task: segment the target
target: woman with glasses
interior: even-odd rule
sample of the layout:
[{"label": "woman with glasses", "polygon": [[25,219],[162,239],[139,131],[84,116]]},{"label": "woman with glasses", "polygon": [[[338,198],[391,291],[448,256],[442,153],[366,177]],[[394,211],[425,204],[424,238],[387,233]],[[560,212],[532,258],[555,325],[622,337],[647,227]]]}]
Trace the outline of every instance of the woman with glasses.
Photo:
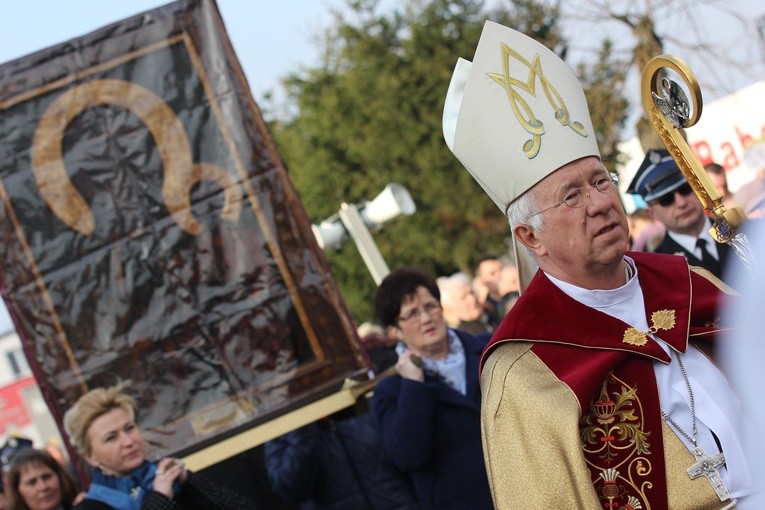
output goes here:
[{"label": "woman with glasses", "polygon": [[398,338],[396,375],[381,381],[375,389],[372,401],[372,409],[378,424],[386,451],[393,462],[411,477],[422,509],[461,510],[468,508],[477,510],[493,508],[483,459],[480,425],[480,390],[478,382],[478,365],[481,352],[490,336],[474,337],[466,333],[448,328],[443,316],[437,284],[431,276],[413,268],[400,268],[390,273],[381,283],[375,295],[375,308],[382,325]]}]

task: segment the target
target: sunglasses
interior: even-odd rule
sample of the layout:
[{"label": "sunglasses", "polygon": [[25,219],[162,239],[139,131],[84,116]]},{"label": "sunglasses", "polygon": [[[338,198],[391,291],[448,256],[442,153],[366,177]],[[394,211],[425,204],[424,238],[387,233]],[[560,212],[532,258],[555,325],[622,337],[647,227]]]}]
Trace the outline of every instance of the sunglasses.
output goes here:
[{"label": "sunglasses", "polygon": [[658,204],[663,207],[667,207],[672,205],[675,201],[675,193],[679,194],[682,196],[688,196],[693,192],[691,187],[687,182],[676,189],[672,192],[665,195],[653,201],[654,204]]}]

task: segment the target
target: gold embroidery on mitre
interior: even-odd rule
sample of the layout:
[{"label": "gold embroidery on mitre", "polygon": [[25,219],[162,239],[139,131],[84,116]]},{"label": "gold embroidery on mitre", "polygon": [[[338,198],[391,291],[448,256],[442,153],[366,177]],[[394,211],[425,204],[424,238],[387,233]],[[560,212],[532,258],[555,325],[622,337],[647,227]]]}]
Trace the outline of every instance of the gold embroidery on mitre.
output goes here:
[{"label": "gold embroidery on mitre", "polygon": [[675,310],[664,310],[654,312],[651,316],[652,324],[648,331],[644,332],[632,327],[628,328],[623,335],[623,342],[630,345],[641,346],[645,345],[648,341],[647,337],[648,333],[654,334],[661,330],[669,330],[673,328],[676,322],[675,317]]},{"label": "gold embroidery on mitre", "polygon": [[[537,97],[537,79],[538,79],[545,97],[555,113],[555,118],[562,126],[567,126],[582,137],[587,137],[588,134],[582,123],[571,119],[568,108],[557,90],[544,74],[542,68],[539,54],[536,54],[531,62],[504,43],[500,43],[501,50],[503,73],[488,73],[486,74],[506,90],[508,100],[519,123],[533,137],[523,143],[523,150],[529,160],[537,156],[541,147],[541,137],[545,132],[543,123],[535,114],[530,104],[520,95],[516,89],[522,90],[534,97]],[[526,82],[510,77],[511,57],[528,69],[528,76]]]}]

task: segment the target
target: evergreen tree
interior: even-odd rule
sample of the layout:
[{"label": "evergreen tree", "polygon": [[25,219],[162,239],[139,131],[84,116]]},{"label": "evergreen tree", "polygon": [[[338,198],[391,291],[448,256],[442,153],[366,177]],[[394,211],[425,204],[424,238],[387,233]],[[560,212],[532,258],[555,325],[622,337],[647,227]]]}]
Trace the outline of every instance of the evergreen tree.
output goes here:
[{"label": "evergreen tree", "polygon": [[609,39],[605,39],[602,43],[596,62],[588,66],[583,64],[577,65],[577,72],[584,87],[593,124],[602,158],[606,167],[611,171],[615,171],[617,164],[621,162],[618,145],[621,141],[621,134],[628,117],[629,103],[625,96],[623,89],[627,74],[632,63],[615,59],[613,52],[613,44]]},{"label": "evergreen tree", "polygon": [[[387,224],[374,238],[390,268],[413,264],[436,276],[462,270],[471,273],[476,260],[485,253],[505,254],[510,233],[506,219],[446,147],[441,128],[444,99],[457,57],[472,58],[486,18],[527,33],[564,57],[567,49],[560,32],[558,8],[533,0],[514,0],[488,11],[480,0],[408,0],[400,7],[380,12],[378,0],[349,0],[345,14],[336,13],[335,24],[323,37],[323,65],[291,75],[286,79],[287,97],[296,112],[292,117],[273,121],[270,126],[291,177],[312,220],[317,222],[336,213],[342,202],[355,203],[374,198],[390,181],[400,183],[409,190],[418,208],[415,214]],[[373,319],[372,302],[375,285],[353,243],[348,241],[339,253],[326,253],[345,299],[358,321]],[[604,76],[606,68],[595,74]]]}]

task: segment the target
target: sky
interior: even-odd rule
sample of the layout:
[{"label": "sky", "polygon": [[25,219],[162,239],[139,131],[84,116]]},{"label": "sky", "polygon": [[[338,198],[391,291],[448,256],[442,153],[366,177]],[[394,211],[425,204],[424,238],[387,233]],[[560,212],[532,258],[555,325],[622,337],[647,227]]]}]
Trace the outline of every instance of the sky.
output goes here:
[{"label": "sky", "polygon": [[[317,55],[312,45],[312,35],[331,22],[330,9],[340,9],[346,4],[345,0],[217,0],[218,6],[240,62],[245,71],[256,103],[267,91],[277,88],[280,77],[300,66],[314,61]],[[0,18],[0,64],[87,33],[111,23],[170,3],[162,0],[26,0],[20,1],[2,0],[3,14]]]},{"label": "sky", "polygon": [[[269,92],[274,92],[278,99],[280,78],[305,66],[312,66],[319,57],[312,37],[331,23],[330,9],[342,9],[347,0],[217,0],[229,36],[249,82],[253,96],[258,103]],[[3,13],[0,17],[0,64],[87,33],[113,22],[168,3],[160,0],[2,0]],[[701,57],[697,68],[695,60],[688,63],[699,75],[703,90],[712,91],[711,98],[734,91],[748,84],[765,78],[765,60],[763,50],[754,39],[754,30],[741,30],[732,17],[713,9],[699,19],[699,26],[687,26],[682,9],[656,12],[659,22],[666,24],[669,35],[667,42],[669,51],[679,47],[671,41],[695,31],[714,33],[720,48],[735,50],[744,64],[741,68],[707,66]],[[568,25],[565,33],[571,42],[573,51],[586,52],[595,47],[589,37],[602,35],[605,29],[584,18]],[[765,14],[762,0],[731,0],[724,3],[730,11],[752,19]],[[0,304],[0,334],[11,328],[4,305]],[[618,46],[626,40],[624,27],[611,27]],[[706,3],[695,0],[674,0],[693,9]],[[573,6],[586,0],[568,0],[563,6]],[[609,0],[609,5],[623,4],[629,0]],[[392,5],[399,0],[387,0]]]},{"label": "sky", "polygon": [[[632,16],[643,9],[646,4],[652,4],[651,16],[664,46],[664,52],[676,56],[685,62],[696,76],[701,87],[704,103],[723,97],[757,81],[765,79],[765,43],[757,33],[756,20],[760,19],[765,24],[765,3],[760,0],[663,0],[567,0],[562,3],[565,36],[569,46],[569,60],[577,61],[584,55],[593,55],[597,48],[595,44],[607,36],[611,38],[618,56],[624,58],[635,43],[627,26],[619,22],[602,23],[605,6],[618,13],[631,12]],[[625,86],[625,92],[632,104],[638,104],[642,112],[639,72],[633,69]],[[702,50],[701,43],[709,44],[708,48]],[[593,7],[593,4],[601,4],[600,8]]]}]

